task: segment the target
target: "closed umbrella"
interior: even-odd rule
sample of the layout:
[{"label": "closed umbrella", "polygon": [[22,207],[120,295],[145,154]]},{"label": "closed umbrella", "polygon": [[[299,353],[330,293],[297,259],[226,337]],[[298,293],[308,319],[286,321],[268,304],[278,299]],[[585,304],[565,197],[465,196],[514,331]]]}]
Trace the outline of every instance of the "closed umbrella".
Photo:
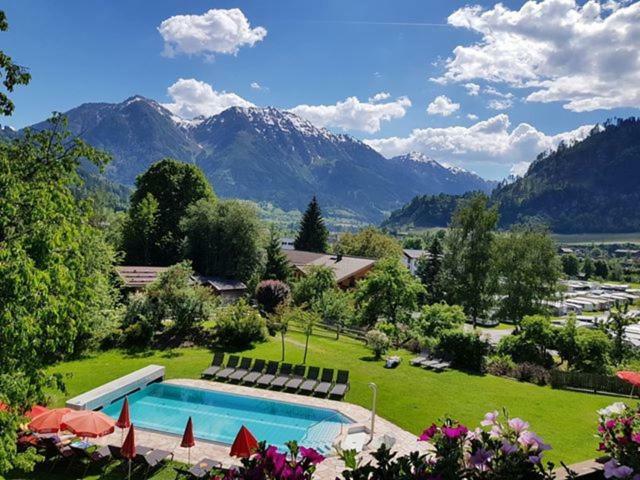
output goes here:
[{"label": "closed umbrella", "polygon": [[242,458],[249,458],[258,447],[258,442],[251,432],[243,425],[239,431],[232,445],[230,455]]},{"label": "closed umbrella", "polygon": [[28,425],[29,429],[35,432],[43,434],[48,433],[56,433],[60,430],[63,417],[71,412],[72,410],[68,408],[56,408],[43,413],[35,417]]},{"label": "closed umbrella", "polygon": [[182,439],[180,446],[184,448],[188,448],[188,463],[190,466],[190,450],[195,444],[195,440],[193,430],[193,426],[192,419],[193,418],[189,417]]},{"label": "closed umbrella", "polygon": [[133,423],[130,428],[126,438],[121,448],[121,453],[122,457],[128,459],[128,478],[131,479],[131,467],[132,459],[136,457],[135,434],[135,429]]},{"label": "closed umbrella", "polygon": [[116,426],[121,429],[121,444],[122,442],[124,433],[124,429],[130,428],[131,424],[128,397],[125,397],[118,420],[116,422]]},{"label": "closed umbrella", "polygon": [[115,421],[106,415],[97,411],[83,410],[69,413],[62,418],[61,429],[67,430],[80,437],[86,438],[87,437],[93,438],[100,437],[113,433],[115,426]]}]

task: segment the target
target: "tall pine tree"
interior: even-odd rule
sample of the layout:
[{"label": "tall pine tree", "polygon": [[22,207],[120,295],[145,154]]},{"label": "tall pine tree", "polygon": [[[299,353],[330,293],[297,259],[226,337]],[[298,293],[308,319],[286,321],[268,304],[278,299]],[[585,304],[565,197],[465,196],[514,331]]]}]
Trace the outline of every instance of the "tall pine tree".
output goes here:
[{"label": "tall pine tree", "polygon": [[319,205],[315,196],[314,196],[308,206],[302,218],[297,236],[294,243],[295,249],[299,250],[322,253],[326,252],[327,248],[328,231],[324,223]]},{"label": "tall pine tree", "polygon": [[426,293],[426,301],[430,304],[441,302],[444,298],[441,286],[441,281],[440,274],[442,262],[442,255],[443,251],[441,243],[437,235],[433,240],[429,249],[428,255],[424,255],[418,260],[416,274],[424,285]]},{"label": "tall pine tree", "polygon": [[273,226],[270,229],[270,235],[269,242],[266,247],[266,259],[263,279],[268,280],[273,280],[288,281],[291,271],[290,265],[286,256],[283,252],[280,245],[280,239],[278,233]]}]

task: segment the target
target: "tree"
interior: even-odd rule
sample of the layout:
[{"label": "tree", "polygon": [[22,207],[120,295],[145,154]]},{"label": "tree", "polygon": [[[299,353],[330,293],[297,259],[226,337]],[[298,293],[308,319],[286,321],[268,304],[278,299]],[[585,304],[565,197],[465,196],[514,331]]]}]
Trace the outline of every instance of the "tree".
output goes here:
[{"label": "tree", "polygon": [[355,316],[355,310],[353,296],[349,293],[336,288],[324,290],[312,305],[313,310],[317,313],[325,324],[336,326],[336,340],[340,339],[340,335],[345,326],[351,324]]},{"label": "tree", "polygon": [[305,336],[305,341],[304,354],[302,363],[306,364],[310,336],[313,334],[313,330],[319,319],[316,313],[310,310],[306,311],[301,311],[299,317]]},{"label": "tree", "polygon": [[314,195],[302,218],[298,232],[294,242],[295,249],[298,250],[323,253],[327,250],[328,231],[324,223],[319,205]]},{"label": "tree", "polygon": [[270,234],[269,241],[265,249],[266,257],[264,272],[262,276],[263,280],[279,280],[285,282],[288,280],[291,274],[291,267],[287,258],[280,245],[280,239],[276,230],[272,225],[270,229]]},{"label": "tree", "polygon": [[556,293],[561,269],[557,256],[554,242],[546,231],[529,227],[514,227],[511,231],[497,237],[495,243],[494,262],[495,274],[498,279],[498,292],[501,298],[498,304],[497,316],[504,320],[511,321],[518,325],[524,316],[542,312],[542,301],[551,297]]},{"label": "tree", "polygon": [[90,203],[78,200],[73,194],[73,187],[82,183],[76,171],[82,161],[102,168],[110,157],[67,133],[65,118],[56,115],[49,122],[48,129],[36,132],[27,130],[21,138],[0,145],[0,269],[0,400],[12,407],[12,413],[0,415],[0,477],[15,466],[28,469],[34,458],[31,452],[24,455],[16,453],[17,413],[23,412],[34,403],[45,400],[45,390],[61,386],[60,377],[54,377],[44,369],[54,362],[79,355],[100,341],[100,336],[113,327],[115,320],[115,291],[109,280],[115,255],[100,231],[91,224],[92,213]]},{"label": "tree", "polygon": [[603,279],[607,279],[609,275],[609,269],[608,265],[606,261],[602,259],[599,259],[595,261],[594,266],[594,272],[595,276]]},{"label": "tree", "polygon": [[564,274],[570,277],[576,277],[579,273],[579,260],[577,256],[573,254],[566,254],[561,257],[561,261]]},{"label": "tree", "polygon": [[256,288],[255,297],[257,302],[262,311],[269,314],[274,313],[282,306],[288,303],[290,296],[290,289],[287,284],[279,280],[262,280]]},{"label": "tree", "polygon": [[373,227],[367,227],[360,230],[356,233],[346,233],[341,236],[335,247],[335,251],[345,255],[349,255],[379,259],[384,257],[391,256],[400,257],[402,254],[402,247],[395,239]]},{"label": "tree", "polygon": [[491,274],[491,266],[495,228],[498,220],[497,206],[489,208],[487,195],[482,194],[476,194],[460,203],[453,215],[449,231],[446,238],[446,246],[443,262],[443,272],[446,278],[448,303],[462,305],[465,311],[471,318],[475,329],[478,318],[484,315],[491,304],[494,291],[493,278]]},{"label": "tree", "polygon": [[585,279],[588,279],[592,277],[595,269],[594,264],[591,258],[587,256],[584,260],[583,263],[583,274]]},{"label": "tree", "polygon": [[[167,158],[152,165],[136,179],[136,189],[131,197],[131,205],[129,213],[130,221],[126,223],[124,234],[125,242],[123,246],[128,263],[139,264],[145,261],[143,254],[145,243],[150,246],[148,265],[172,265],[182,259],[182,247],[184,236],[181,221],[190,206],[203,199],[215,202],[215,195],[209,183],[200,169],[194,165]],[[157,213],[154,227],[147,238],[136,236],[136,232],[127,230],[136,226],[135,217],[139,211],[138,207],[149,195],[153,196],[157,203]]]},{"label": "tree", "polygon": [[218,201],[207,199],[203,199],[188,207],[186,214],[181,223],[181,227],[186,239],[184,248],[185,256],[193,262],[194,269],[200,274],[248,281],[260,266],[260,246],[261,224],[255,207],[247,202],[235,200]]},{"label": "tree", "polygon": [[527,316],[522,320],[519,332],[502,338],[498,344],[497,353],[503,355],[509,355],[516,363],[534,363],[548,368],[553,365],[553,359],[548,350],[553,348],[555,343],[555,332],[552,326],[549,318],[539,315]]},{"label": "tree", "polygon": [[629,347],[625,344],[626,327],[631,324],[635,323],[634,319],[626,315],[626,311],[627,307],[625,305],[624,309],[617,308],[611,309],[608,322],[605,327],[606,331],[613,342],[611,354],[613,361],[617,364],[621,363],[627,354]]},{"label": "tree", "polygon": [[437,303],[444,300],[444,293],[442,288],[440,275],[442,267],[442,244],[437,236],[434,238],[428,251],[428,255],[424,255],[418,259],[416,271],[416,274],[425,288],[425,298],[427,303]]},{"label": "tree", "polygon": [[310,306],[316,303],[326,291],[336,288],[335,274],[331,268],[324,266],[320,266],[312,265],[306,269],[304,276],[297,281],[293,286],[293,298],[296,305],[301,306],[305,305]]},{"label": "tree", "polygon": [[291,317],[291,311],[293,310],[286,305],[282,304],[276,309],[275,314],[269,317],[268,322],[269,328],[280,334],[281,342],[281,361],[284,362],[285,358],[285,339]]},{"label": "tree", "polygon": [[419,296],[423,291],[421,284],[397,258],[387,257],[377,262],[368,276],[358,282],[355,292],[356,305],[360,312],[361,322],[368,326],[373,326],[379,318],[383,318],[394,324],[401,318],[408,315],[417,308],[417,301]]},{"label": "tree", "polygon": [[[3,84],[8,92],[13,92],[15,86],[20,85],[26,85],[31,81],[31,76],[25,67],[15,64],[10,56],[7,55],[4,51],[0,51],[0,77],[4,76]],[[0,114],[7,116],[12,114],[14,110],[14,104],[4,92],[0,92]],[[4,10],[0,11],[0,31],[8,31],[8,24]]]},{"label": "tree", "polygon": [[239,301],[220,308],[216,309],[214,316],[215,324],[212,329],[215,345],[220,346],[225,346],[237,348],[246,348],[257,342],[262,342],[266,340],[267,336],[267,329],[265,320],[256,309],[249,305],[245,299],[240,299]]},{"label": "tree", "polygon": [[460,328],[464,323],[466,319],[463,309],[457,305],[450,306],[443,303],[423,306],[418,316],[412,317],[410,324],[411,330],[414,336],[422,339],[427,338],[436,338],[441,335],[444,331]]},{"label": "tree", "polygon": [[126,251],[130,253],[132,257],[141,259],[143,265],[148,265],[152,263],[152,252],[157,251],[157,245],[153,244],[154,238],[153,232],[156,228],[158,219],[158,202],[152,194],[148,193],[138,205],[132,206],[123,226],[123,240]]},{"label": "tree", "polygon": [[388,337],[384,332],[374,329],[367,332],[365,338],[367,345],[372,351],[376,360],[379,360],[384,353],[389,349],[391,343]]}]

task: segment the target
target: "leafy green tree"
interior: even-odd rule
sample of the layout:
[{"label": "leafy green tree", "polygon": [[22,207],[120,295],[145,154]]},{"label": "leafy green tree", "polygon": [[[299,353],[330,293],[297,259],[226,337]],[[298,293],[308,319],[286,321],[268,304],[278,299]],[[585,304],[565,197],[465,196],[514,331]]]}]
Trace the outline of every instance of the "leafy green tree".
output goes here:
[{"label": "leafy green tree", "polygon": [[359,256],[378,259],[389,256],[400,257],[402,254],[402,248],[398,242],[392,237],[382,232],[374,227],[366,227],[355,233],[346,233],[341,236],[335,247],[335,251],[345,255]]},{"label": "leafy green tree", "polygon": [[460,203],[453,216],[448,234],[446,238],[446,246],[443,261],[443,273],[446,279],[448,303],[462,305],[466,314],[470,316],[475,329],[478,318],[484,315],[492,303],[494,290],[494,285],[491,266],[494,240],[494,232],[498,219],[497,207],[489,207],[487,195],[477,194]]},{"label": "leafy green tree", "polygon": [[590,257],[586,257],[583,262],[583,274],[585,279],[587,279],[591,278],[594,274],[595,269],[594,264],[591,258]]},{"label": "leafy green tree", "polygon": [[387,352],[391,344],[391,342],[387,335],[384,332],[374,329],[367,332],[365,338],[367,345],[372,351],[376,360],[379,360],[383,354]]},{"label": "leafy green tree", "polygon": [[572,368],[578,360],[580,353],[580,349],[578,343],[578,330],[575,315],[570,315],[563,327],[557,330],[556,334],[555,347],[561,360],[567,363],[568,368]]},{"label": "leafy green tree", "polygon": [[461,307],[457,305],[450,306],[443,303],[423,306],[419,314],[411,318],[410,325],[411,331],[413,335],[419,338],[435,338],[441,335],[445,331],[460,328],[464,323],[466,319],[466,315]]},{"label": "leafy green tree", "polygon": [[285,340],[291,318],[291,313],[292,309],[288,305],[282,304],[276,309],[276,313],[268,318],[268,327],[280,335],[281,343],[281,361],[285,362],[285,348],[286,344]]},{"label": "leafy green tree", "polygon": [[344,327],[353,323],[355,315],[355,309],[353,295],[349,293],[336,288],[324,290],[312,305],[313,310],[317,313],[325,324],[336,326],[336,339],[339,339]]},{"label": "leafy green tree", "polygon": [[325,292],[336,288],[335,276],[333,271],[330,267],[312,265],[306,269],[305,273],[293,286],[293,298],[296,305],[301,306],[311,306],[317,302]]},{"label": "leafy green tree", "polygon": [[603,279],[607,279],[609,276],[609,268],[607,263],[606,260],[600,259],[599,259],[595,261],[594,266],[594,272],[595,276]]},{"label": "leafy green tree", "polygon": [[[148,265],[171,265],[181,260],[184,235],[181,225],[181,221],[190,206],[201,200],[215,201],[215,196],[211,186],[200,169],[194,165],[167,158],[150,166],[148,170],[136,178],[136,189],[132,195],[129,215],[130,219],[125,225],[124,237],[125,241],[123,247],[126,254],[126,261],[131,264],[139,264],[145,262],[144,253],[146,243],[150,248]],[[156,220],[148,238],[137,236],[134,228],[138,225],[134,218],[139,214],[138,206],[147,199],[150,194],[157,202]]]},{"label": "leafy green tree", "polygon": [[[4,51],[0,51],[0,78],[4,76],[3,85],[8,92],[13,92],[15,86],[20,85],[26,85],[31,81],[31,76],[25,67],[15,64],[10,56],[7,55]],[[14,105],[5,92],[0,92],[0,114],[8,116],[12,114],[14,110]],[[8,24],[5,12],[0,10],[0,31],[4,32],[8,30]]]},{"label": "leafy green tree", "polygon": [[564,274],[570,277],[576,277],[579,273],[579,260],[577,256],[573,254],[564,254],[561,258],[562,267]]},{"label": "leafy green tree", "polygon": [[152,253],[157,250],[157,245],[153,245],[154,239],[154,232],[156,228],[158,220],[158,202],[152,194],[148,193],[138,205],[132,206],[123,226],[123,237],[124,247],[127,252],[130,252],[132,257],[140,258],[144,265],[148,265],[152,263]]},{"label": "leafy green tree", "polygon": [[579,329],[577,337],[578,348],[579,354],[574,365],[575,369],[583,372],[596,373],[606,373],[610,362],[609,361],[612,350],[612,343],[605,333],[599,330],[583,329]]},{"label": "leafy green tree", "polygon": [[262,342],[266,340],[267,336],[267,329],[265,320],[256,309],[249,305],[245,299],[241,299],[238,301],[226,306],[221,307],[215,310],[214,315],[215,324],[212,329],[215,346],[225,346],[237,348],[246,348],[257,342]]},{"label": "leafy green tree", "polygon": [[611,354],[612,360],[617,364],[621,363],[627,355],[629,351],[629,348],[625,342],[626,327],[631,324],[636,322],[626,314],[627,307],[626,306],[622,309],[618,308],[611,309],[608,322],[604,328],[613,342]]},{"label": "leafy green tree", "polygon": [[328,231],[324,223],[320,207],[315,196],[314,196],[308,206],[302,218],[298,232],[294,242],[295,249],[299,250],[322,253],[327,251]]},{"label": "leafy green tree", "polygon": [[443,253],[441,241],[435,236],[428,251],[428,255],[424,255],[418,259],[416,271],[416,274],[422,283],[425,289],[425,299],[427,303],[437,303],[444,300],[444,292],[442,286],[441,272],[442,268],[442,255]]},{"label": "leafy green tree", "polygon": [[288,280],[291,275],[291,267],[289,262],[280,245],[280,238],[276,230],[272,225],[270,229],[270,234],[268,243],[265,249],[266,257],[264,272],[262,276],[263,280],[279,280],[285,282]]},{"label": "leafy green tree", "polygon": [[553,365],[553,360],[549,352],[555,346],[555,331],[552,326],[549,318],[540,315],[526,316],[521,323],[520,330],[516,333],[502,338],[498,344],[497,353],[501,355],[509,355],[515,362],[520,363],[526,362],[540,365],[548,368]]},{"label": "leafy green tree", "polygon": [[402,247],[406,249],[416,249],[420,250],[425,248],[424,242],[422,237],[413,235],[405,238],[402,243]]},{"label": "leafy green tree", "polygon": [[557,257],[555,245],[548,232],[527,227],[514,227],[510,232],[498,236],[495,241],[494,263],[495,273],[498,278],[498,292],[501,298],[498,304],[497,316],[504,320],[511,321],[518,325],[524,316],[540,313],[543,309],[542,301],[551,297],[556,293],[561,269],[560,263]]},{"label": "leafy green tree", "polygon": [[261,259],[260,240],[262,225],[254,206],[246,202],[235,200],[217,201],[202,199],[189,207],[181,223],[181,228],[186,238],[184,254],[193,262],[194,269],[201,274],[248,281],[259,268]]},{"label": "leafy green tree", "polygon": [[377,262],[368,276],[358,282],[355,292],[356,306],[359,310],[362,323],[368,326],[373,326],[381,318],[385,319],[392,323],[396,323],[411,314],[417,307],[419,296],[424,292],[421,284],[397,258],[387,257]]},{"label": "leafy green tree", "polygon": [[[13,408],[12,412],[23,412],[35,402],[44,401],[46,389],[60,385],[59,378],[53,377],[43,369],[54,362],[76,356],[100,341],[97,336],[115,322],[115,291],[109,281],[115,254],[105,241],[101,231],[91,224],[91,203],[74,198],[72,187],[81,183],[77,170],[82,160],[102,167],[108,160],[108,156],[69,134],[64,119],[56,114],[49,122],[49,129],[37,132],[27,131],[20,139],[0,144],[0,266],[0,400]],[[9,413],[0,416],[0,477],[14,467],[29,468],[34,458],[32,454],[17,454],[16,449],[16,415]]]},{"label": "leafy green tree", "polygon": [[305,342],[303,359],[302,363],[305,364],[307,359],[309,342],[310,338],[313,333],[314,328],[319,321],[319,318],[317,314],[311,310],[301,310],[300,314],[298,318],[302,326],[305,337]]}]

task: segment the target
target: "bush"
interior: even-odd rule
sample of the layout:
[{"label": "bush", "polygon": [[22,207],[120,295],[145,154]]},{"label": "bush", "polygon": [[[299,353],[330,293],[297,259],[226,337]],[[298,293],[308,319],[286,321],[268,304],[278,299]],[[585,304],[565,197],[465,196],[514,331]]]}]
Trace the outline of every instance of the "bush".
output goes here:
[{"label": "bush", "polygon": [[413,335],[420,337],[435,337],[439,336],[441,332],[457,328],[464,324],[466,316],[461,306],[455,305],[451,306],[443,303],[439,303],[431,305],[424,305],[417,318],[412,318],[410,322],[411,328]]},{"label": "bush", "polygon": [[376,359],[379,359],[388,349],[390,345],[390,341],[387,335],[381,331],[377,330],[370,330],[366,335],[366,341],[368,346],[372,351]]},{"label": "bush", "polygon": [[285,305],[288,303],[290,296],[290,287],[285,283],[278,280],[264,280],[259,283],[255,292],[255,297],[260,309],[266,313],[274,313],[278,307]]},{"label": "bush", "polygon": [[510,356],[506,355],[492,355],[487,358],[486,363],[486,369],[487,373],[497,376],[514,377],[515,379],[515,370],[517,366]]},{"label": "bush", "polygon": [[497,352],[502,355],[508,355],[517,363],[533,363],[548,368],[553,367],[553,359],[547,350],[554,347],[556,334],[548,318],[540,316],[530,316],[524,318],[521,324],[520,332],[508,336],[501,339],[498,345]]},{"label": "bush", "polygon": [[534,383],[540,385],[546,385],[550,383],[551,379],[550,372],[542,366],[526,362],[517,365],[513,373],[514,378],[520,381]]},{"label": "bush", "polygon": [[436,351],[440,356],[451,359],[453,365],[458,368],[479,372],[483,371],[485,366],[485,356],[489,353],[490,347],[488,343],[480,338],[479,334],[475,333],[465,332],[461,330],[449,330],[441,333]]},{"label": "bush", "polygon": [[263,317],[243,299],[233,304],[218,309],[214,315],[215,323],[213,330],[214,344],[222,346],[229,346],[239,348],[244,348],[249,346],[255,342],[261,342],[266,340],[267,336],[266,323]]}]

